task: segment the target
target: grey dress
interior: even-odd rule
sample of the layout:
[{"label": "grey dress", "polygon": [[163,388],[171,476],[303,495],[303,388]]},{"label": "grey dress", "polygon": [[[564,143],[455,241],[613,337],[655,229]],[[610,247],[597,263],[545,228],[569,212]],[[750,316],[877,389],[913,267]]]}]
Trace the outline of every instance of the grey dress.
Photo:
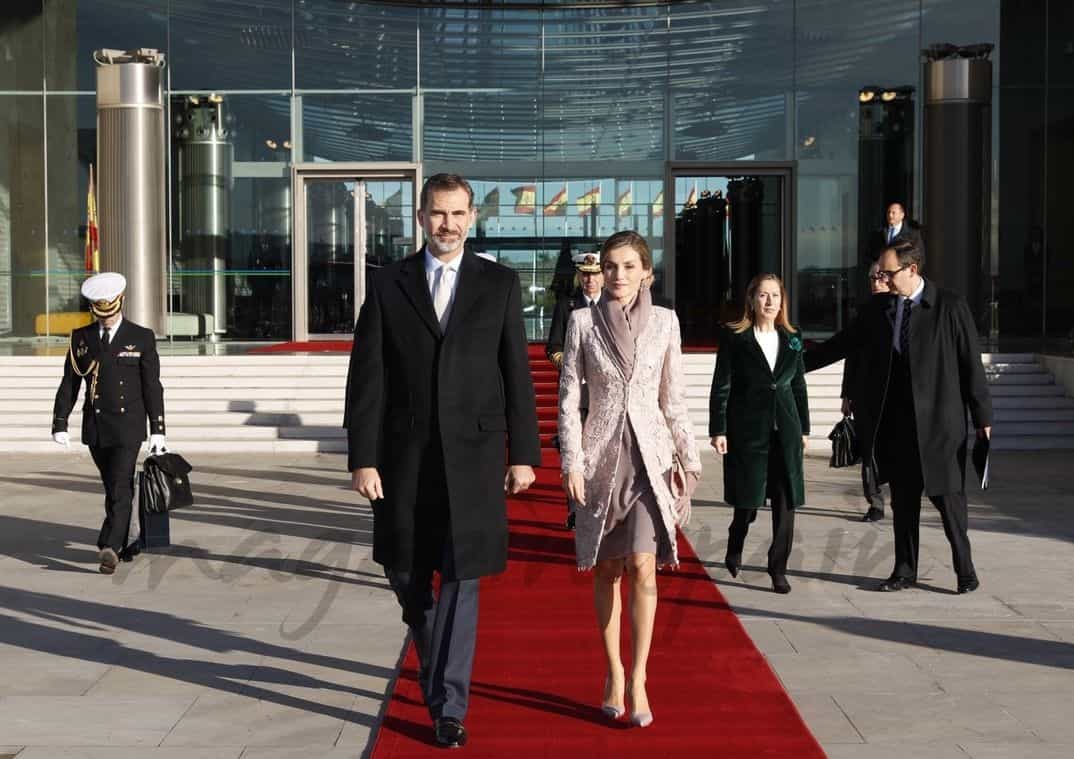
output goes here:
[{"label": "grey dress", "polygon": [[[597,556],[597,561],[624,558],[635,553],[651,553],[657,556],[658,563],[665,564],[673,561],[670,540],[661,517],[658,503],[648,478],[635,432],[629,420],[623,427],[617,464],[603,529],[604,533]],[[634,363],[637,335],[641,333],[650,315],[652,306],[648,290],[642,290],[632,304],[625,309],[608,297],[603,297],[594,322],[608,344],[625,377],[631,377]]]}]

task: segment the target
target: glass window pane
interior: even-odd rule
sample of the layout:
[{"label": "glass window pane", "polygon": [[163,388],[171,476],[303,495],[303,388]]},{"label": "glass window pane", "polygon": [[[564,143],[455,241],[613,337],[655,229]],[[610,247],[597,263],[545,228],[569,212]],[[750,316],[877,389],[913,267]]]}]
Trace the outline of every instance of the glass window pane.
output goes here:
[{"label": "glass window pane", "polygon": [[787,100],[794,81],[794,6],[788,3],[759,3],[748,0],[712,0],[707,2],[676,4],[670,6],[669,80],[672,91],[674,156],[680,160],[738,160],[743,159],[790,160],[786,126],[790,115]]},{"label": "glass window pane", "polygon": [[79,0],[75,2],[58,2],[50,0],[45,3],[47,77],[49,90],[96,91],[96,66],[93,60],[93,51],[100,49],[152,48],[167,53],[169,0]]},{"label": "glass window pane", "polygon": [[41,52],[44,35],[44,25],[42,19],[42,0],[26,0],[11,7],[5,4],[3,21],[0,25],[0,50],[4,51],[3,64],[0,68],[0,90],[9,91],[42,90],[43,61]]},{"label": "glass window pane", "polygon": [[324,89],[365,88],[410,88],[416,86],[417,58],[416,48],[417,12],[416,8],[396,7],[383,3],[361,2],[342,3],[337,0],[306,0],[296,5],[296,23],[295,74],[297,88]]},{"label": "glass window pane", "polygon": [[419,18],[421,47],[421,84],[423,88],[446,89],[483,89],[516,96],[525,93],[536,95],[540,65],[540,16],[536,11],[483,8],[463,8],[457,7],[422,7]]},{"label": "glass window pane", "polygon": [[86,310],[81,298],[80,287],[92,265],[87,266],[86,249],[89,168],[96,160],[96,96],[49,95],[47,101],[48,145],[48,216],[49,262],[48,294],[50,312],[76,312]]},{"label": "glass window pane", "polygon": [[539,106],[536,96],[532,94],[512,95],[502,94],[428,93],[423,96],[424,106],[424,130],[423,157],[425,161],[465,161],[490,160],[507,161],[536,160],[541,156],[538,130]]},{"label": "glass window pane", "polygon": [[544,63],[541,81],[544,154],[547,161],[660,159],[664,154],[663,134],[668,51],[666,9],[655,7],[583,9],[546,9],[543,15]]},{"label": "glass window pane", "polygon": [[411,161],[413,153],[412,95],[302,95],[301,101],[303,132],[303,161]]},{"label": "glass window pane", "polygon": [[43,101],[40,95],[25,96],[0,96],[0,153],[0,336],[31,336],[35,334],[35,317],[45,314],[47,309],[45,220],[44,203],[45,193],[43,129]]},{"label": "glass window pane", "polygon": [[261,0],[254,4],[241,0],[184,0],[170,3],[169,30],[170,39],[169,62],[171,69],[170,87],[176,90],[291,89],[292,34],[292,0]]},{"label": "glass window pane", "polygon": [[221,339],[285,339],[291,335],[291,240],[290,129],[289,98],[257,95],[174,96],[170,102],[172,129],[171,203],[173,243],[169,303],[173,337]]}]

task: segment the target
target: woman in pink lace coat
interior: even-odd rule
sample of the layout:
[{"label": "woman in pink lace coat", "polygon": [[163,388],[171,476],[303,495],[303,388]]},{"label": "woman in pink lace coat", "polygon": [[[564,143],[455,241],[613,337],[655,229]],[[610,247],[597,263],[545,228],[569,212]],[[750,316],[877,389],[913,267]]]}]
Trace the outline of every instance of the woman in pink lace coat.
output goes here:
[{"label": "woman in pink lace coat", "polygon": [[[679,325],[674,311],[653,305],[648,288],[642,285],[652,275],[652,256],[645,239],[629,230],[611,236],[600,251],[605,288],[599,304],[572,312],[567,330],[560,384],[559,429],[564,490],[577,503],[575,539],[578,569],[594,569],[595,603],[608,669],[601,709],[615,720],[625,714],[626,698],[630,698],[632,723],[644,727],[653,721],[645,687],[646,669],[657,605],[656,566],[677,565],[676,526],[689,519],[689,497],[701,474],[701,464],[685,400]],[[634,668],[628,681],[620,654],[620,579],[628,576]],[[589,392],[589,414],[583,426],[578,409],[583,378]]]}]

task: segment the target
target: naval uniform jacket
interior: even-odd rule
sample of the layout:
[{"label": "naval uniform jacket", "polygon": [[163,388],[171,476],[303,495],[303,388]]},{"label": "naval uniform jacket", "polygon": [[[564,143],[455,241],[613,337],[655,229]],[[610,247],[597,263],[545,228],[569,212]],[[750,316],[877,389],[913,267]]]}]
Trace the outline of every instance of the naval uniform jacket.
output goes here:
[{"label": "naval uniform jacket", "polygon": [[82,443],[92,447],[137,447],[146,439],[146,421],[152,434],[165,434],[163,391],[160,379],[160,364],[153,332],[124,318],[111,337],[108,349],[102,348],[99,323],[95,322],[72,332],[69,350],[65,357],[64,374],[55,398],[52,433],[68,431],[68,418],[77,400],[80,387],[85,380],[86,389],[82,417]]},{"label": "naval uniform jacket", "polygon": [[729,450],[723,458],[726,503],[739,508],[758,508],[763,507],[772,473],[768,473],[769,447],[773,439],[778,441],[789,482],[789,502],[792,507],[805,502],[803,467],[803,436],[809,434],[810,424],[801,337],[777,326],[779,349],[774,370],[770,366],[751,328],[739,333],[723,329],[710,395],[709,436],[727,436]]},{"label": "naval uniform jacket", "polygon": [[[446,329],[442,331],[434,310],[425,271],[423,250],[373,272],[356,325],[347,392],[348,468],[377,467],[385,498],[374,502],[374,560],[391,570],[406,571],[439,557],[425,555],[450,538],[455,579],[469,579],[504,571],[507,558],[507,525],[504,487],[505,465],[541,465],[534,392],[521,307],[521,286],[516,272],[465,250],[460,263],[456,291]],[[433,445],[442,449],[444,484],[437,488],[440,504],[422,503],[421,485],[431,462],[440,456]],[[438,513],[449,512],[445,528]]]}]

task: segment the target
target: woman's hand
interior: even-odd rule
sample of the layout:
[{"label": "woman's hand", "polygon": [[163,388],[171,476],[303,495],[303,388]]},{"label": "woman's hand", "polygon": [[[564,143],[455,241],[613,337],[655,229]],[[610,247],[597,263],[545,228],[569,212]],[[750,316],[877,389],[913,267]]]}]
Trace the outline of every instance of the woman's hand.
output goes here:
[{"label": "woman's hand", "polygon": [[727,437],[724,435],[719,435],[711,438],[710,443],[717,453],[725,456],[728,450]]},{"label": "woman's hand", "polygon": [[582,472],[575,471],[567,472],[562,475],[562,485],[565,492],[570,500],[580,507],[585,507],[585,490],[584,477]]}]

